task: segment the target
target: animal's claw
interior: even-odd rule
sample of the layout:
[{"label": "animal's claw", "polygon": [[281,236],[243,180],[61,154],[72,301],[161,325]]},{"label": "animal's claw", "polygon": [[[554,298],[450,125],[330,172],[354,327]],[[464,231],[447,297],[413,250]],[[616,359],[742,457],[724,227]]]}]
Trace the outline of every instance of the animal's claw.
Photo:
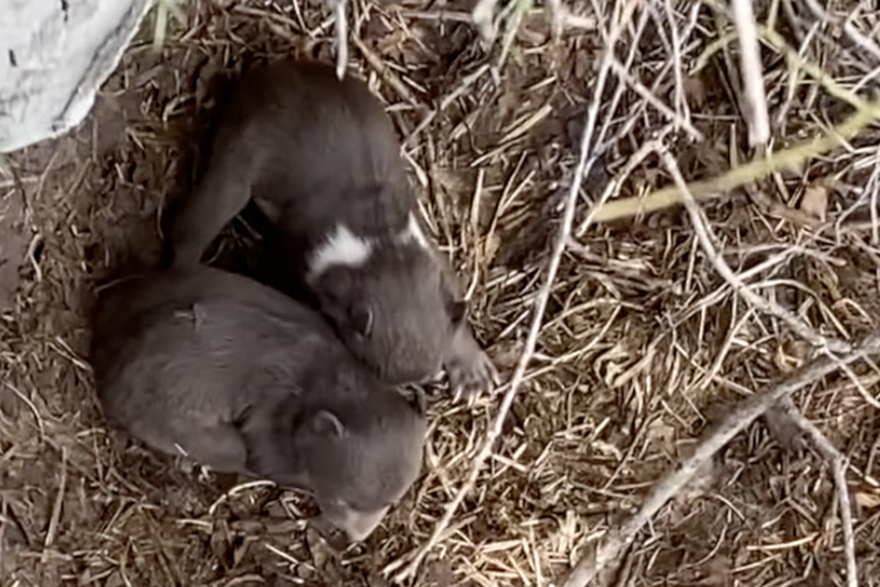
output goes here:
[{"label": "animal's claw", "polygon": [[500,377],[496,367],[482,349],[477,354],[466,357],[457,357],[447,362],[446,367],[450,387],[453,391],[453,395],[455,402],[466,398],[469,407],[473,405],[480,394],[491,389],[499,384]]}]

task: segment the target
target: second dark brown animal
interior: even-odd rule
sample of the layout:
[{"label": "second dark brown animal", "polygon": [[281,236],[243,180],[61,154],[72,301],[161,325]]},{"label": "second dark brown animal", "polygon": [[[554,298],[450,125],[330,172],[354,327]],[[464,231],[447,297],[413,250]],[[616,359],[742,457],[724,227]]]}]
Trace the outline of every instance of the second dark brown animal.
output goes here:
[{"label": "second dark brown animal", "polygon": [[172,223],[169,240],[175,264],[194,264],[223,227],[252,200],[280,234],[285,266],[277,269],[292,276],[312,294],[347,346],[391,384],[419,382],[435,376],[444,366],[455,394],[472,395],[498,382],[497,370],[472,335],[458,288],[420,226],[397,135],[379,100],[371,94],[365,83],[351,75],[339,82],[331,65],[306,61],[286,61],[251,70],[239,81],[219,119],[205,176]]},{"label": "second dark brown animal", "polygon": [[324,520],[346,531],[352,541],[366,538],[418,477],[425,437],[424,407],[379,380],[342,345],[322,317],[287,296],[245,277],[201,265],[128,279],[102,292],[95,315],[91,356],[99,397],[106,417],[154,449],[172,455],[183,454],[218,471],[251,475],[314,491]]}]

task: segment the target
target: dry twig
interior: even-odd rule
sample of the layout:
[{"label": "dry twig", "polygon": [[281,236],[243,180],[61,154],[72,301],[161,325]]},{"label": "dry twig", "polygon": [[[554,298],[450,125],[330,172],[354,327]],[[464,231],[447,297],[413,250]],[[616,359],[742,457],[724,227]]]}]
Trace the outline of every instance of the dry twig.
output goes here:
[{"label": "dry twig", "polygon": [[748,106],[745,110],[749,131],[749,141],[752,146],[762,145],[768,141],[770,137],[769,117],[766,97],[764,89],[764,77],[760,57],[760,51],[751,0],[732,0],[733,15],[738,34],[741,50],[741,71],[745,93],[745,101]]},{"label": "dry twig", "polygon": [[742,401],[717,427],[707,433],[696,446],[692,454],[664,475],[652,488],[636,514],[610,535],[598,549],[595,556],[583,556],[562,587],[584,587],[612,562],[618,559],[634,540],[637,534],[659,511],[662,506],[683,489],[701,467],[705,465],[719,450],[757,418],[781,399],[806,386],[814,383],[837,369],[840,364],[849,364],[862,357],[880,353],[880,334],[874,333],[859,343],[852,352],[835,360],[826,356],[819,357],[786,377],[779,383]]},{"label": "dry twig", "polygon": [[48,549],[52,547],[55,541],[61,516],[65,493],[68,473],[67,468],[67,447],[63,447],[62,450],[61,472],[59,485],[52,511],[48,529],[44,543],[43,558],[44,565],[49,554]]},{"label": "dry twig", "polygon": [[336,72],[338,79],[342,80],[345,74],[348,61],[348,33],[347,10],[347,0],[334,0],[335,14],[335,26],[337,41],[337,51]]},{"label": "dry twig", "polygon": [[769,315],[777,317],[802,338],[820,349],[828,349],[838,353],[849,352],[850,346],[843,341],[822,337],[780,305],[751,291],[733,271],[716,251],[709,233],[708,224],[701,209],[691,195],[676,162],[668,151],[663,149],[661,156],[677,187],[684,196],[683,201],[691,219],[693,227],[704,253],[719,273],[736,293],[742,297],[749,305]]},{"label": "dry twig", "polygon": [[[471,466],[469,476],[461,486],[428,540],[417,552],[411,562],[394,577],[399,582],[413,576],[426,555],[437,542],[449,526],[455,513],[467,494],[473,489],[481,468],[492,452],[494,444],[501,434],[506,417],[524,379],[526,370],[533,356],[543,321],[543,317],[566,246],[570,239],[577,201],[580,193],[582,182],[595,160],[590,158],[593,134],[598,116],[605,84],[612,67],[613,51],[619,37],[631,17],[636,3],[630,2],[627,9],[610,33],[605,54],[599,72],[581,141],[579,157],[565,203],[562,221],[556,235],[544,282],[535,301],[530,329],[521,355],[500,406],[479,452]],[[398,567],[393,564],[386,567],[386,572],[392,572]]]},{"label": "dry twig", "polygon": [[[779,151],[764,158],[752,161],[734,168],[715,178],[693,182],[688,185],[688,190],[696,200],[706,200],[716,198],[732,190],[784,170],[800,168],[813,158],[840,146],[859,134],[870,124],[880,118],[880,102],[871,102],[870,107],[858,111],[827,135],[820,136],[795,146]],[[644,197],[633,197],[608,202],[600,206],[595,216],[596,222],[607,222],[659,210],[683,203],[685,196],[678,186],[674,185],[653,192]]]},{"label": "dry twig", "polygon": [[379,75],[388,84],[403,98],[410,104],[418,108],[421,105],[414,95],[392,70],[384,65],[380,57],[373,52],[361,39],[356,36],[353,39],[356,46],[367,62]]},{"label": "dry twig", "polygon": [[[701,209],[690,195],[676,162],[665,148],[662,153],[662,158],[676,185],[685,196],[684,203],[704,252],[719,273],[737,293],[751,306],[767,314],[777,317],[796,333],[815,346],[835,352],[849,352],[849,345],[843,341],[827,339],[816,333],[782,306],[751,291],[724,261],[714,248],[707,221]],[[815,426],[803,417],[786,396],[788,407],[787,415],[799,427],[810,435],[816,445],[832,465],[841,508],[841,518],[847,557],[847,574],[850,587],[857,585],[855,552],[849,496],[846,485],[845,474],[846,462],[842,456]],[[848,369],[845,364],[840,364],[841,369]],[[837,359],[831,355],[832,361]]]},{"label": "dry twig", "polygon": [[844,542],[844,548],[847,564],[846,574],[848,587],[858,587],[858,576],[855,552],[855,543],[850,495],[848,490],[846,478],[847,460],[818,428],[803,415],[792,402],[790,397],[784,397],[781,403],[785,409],[785,415],[799,428],[809,436],[822,455],[831,464],[840,510],[840,517]]},{"label": "dry twig", "polygon": [[494,14],[496,5],[498,0],[479,0],[476,4],[472,12],[472,18],[481,36],[486,41],[494,40],[496,33],[494,23]]}]

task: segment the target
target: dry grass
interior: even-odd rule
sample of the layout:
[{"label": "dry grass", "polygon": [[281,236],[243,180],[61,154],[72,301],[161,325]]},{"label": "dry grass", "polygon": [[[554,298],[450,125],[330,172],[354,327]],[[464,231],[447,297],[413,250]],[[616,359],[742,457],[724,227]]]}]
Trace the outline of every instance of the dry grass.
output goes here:
[{"label": "dry grass", "polygon": [[[737,403],[821,353],[823,340],[845,345],[880,328],[880,134],[872,128],[794,170],[767,169],[742,189],[702,202],[702,217],[679,207],[599,225],[586,220],[592,203],[650,192],[673,184],[678,170],[685,181],[710,180],[758,156],[750,148],[739,50],[732,16],[712,3],[597,1],[509,15],[521,27],[506,52],[503,37],[488,47],[469,22],[469,5],[415,2],[352,5],[353,62],[387,104],[405,140],[424,217],[468,287],[479,335],[508,379],[519,362],[560,223],[588,114],[594,115],[587,154],[596,160],[575,201],[572,233],[550,288],[537,342],[493,452],[418,574],[415,585],[560,585],[571,565],[630,517],[655,481],[690,450],[699,434]],[[13,210],[28,244],[18,292],[0,324],[0,585],[384,585],[383,571],[407,561],[425,544],[469,473],[500,403],[488,397],[471,410],[442,398],[434,401],[424,475],[369,543],[339,553],[323,543],[299,521],[314,508],[305,496],[253,483],[225,494],[218,480],[198,478],[106,431],[94,399],[86,358],[91,287],[127,254],[152,263],[158,252],[157,213],[191,182],[215,74],[251,58],[309,54],[333,61],[331,10],[300,3],[194,0],[186,4],[187,28],[170,30],[161,55],[153,54],[151,21],[130,49],[88,120],[76,134],[16,153],[0,182],[3,213]],[[746,427],[637,536],[615,579],[618,585],[845,585],[846,577],[843,532],[832,467],[811,444],[800,442],[771,420]],[[880,23],[864,1],[848,0],[816,13],[813,2],[755,2],[758,26],[772,152],[823,134],[852,115],[851,94],[867,100],[878,85]],[[859,585],[880,585],[880,369],[863,361],[795,392],[792,402],[847,460]],[[784,313],[768,313],[719,272],[720,262],[753,293]],[[616,28],[620,37],[610,54],[608,39]]]}]

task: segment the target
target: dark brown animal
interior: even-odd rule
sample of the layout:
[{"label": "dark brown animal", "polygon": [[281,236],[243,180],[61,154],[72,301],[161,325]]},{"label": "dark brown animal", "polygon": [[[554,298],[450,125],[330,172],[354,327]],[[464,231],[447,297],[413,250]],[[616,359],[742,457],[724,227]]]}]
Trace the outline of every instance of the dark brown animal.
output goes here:
[{"label": "dark brown animal", "polygon": [[246,277],[203,266],[195,266],[126,280],[102,292],[95,315],[91,358],[95,373],[99,397],[107,418],[156,450],[173,455],[181,453],[216,470],[266,478],[283,485],[310,489],[315,495],[324,517],[355,540],[365,539],[418,477],[426,429],[423,408],[380,380],[349,353],[321,316],[283,294]]},{"label": "dark brown animal", "polygon": [[365,83],[350,75],[340,82],[330,65],[306,61],[286,61],[252,70],[239,80],[220,116],[205,176],[172,223],[169,240],[174,264],[198,263],[205,248],[219,232],[251,199],[277,230],[285,264],[277,270],[295,277],[295,282],[309,291],[350,349],[391,384],[419,382],[434,376],[445,366],[452,389],[471,395],[498,382],[497,370],[476,341],[466,320],[466,308],[457,287],[417,221],[416,202],[409,184],[396,133],[379,100],[371,94]]}]

